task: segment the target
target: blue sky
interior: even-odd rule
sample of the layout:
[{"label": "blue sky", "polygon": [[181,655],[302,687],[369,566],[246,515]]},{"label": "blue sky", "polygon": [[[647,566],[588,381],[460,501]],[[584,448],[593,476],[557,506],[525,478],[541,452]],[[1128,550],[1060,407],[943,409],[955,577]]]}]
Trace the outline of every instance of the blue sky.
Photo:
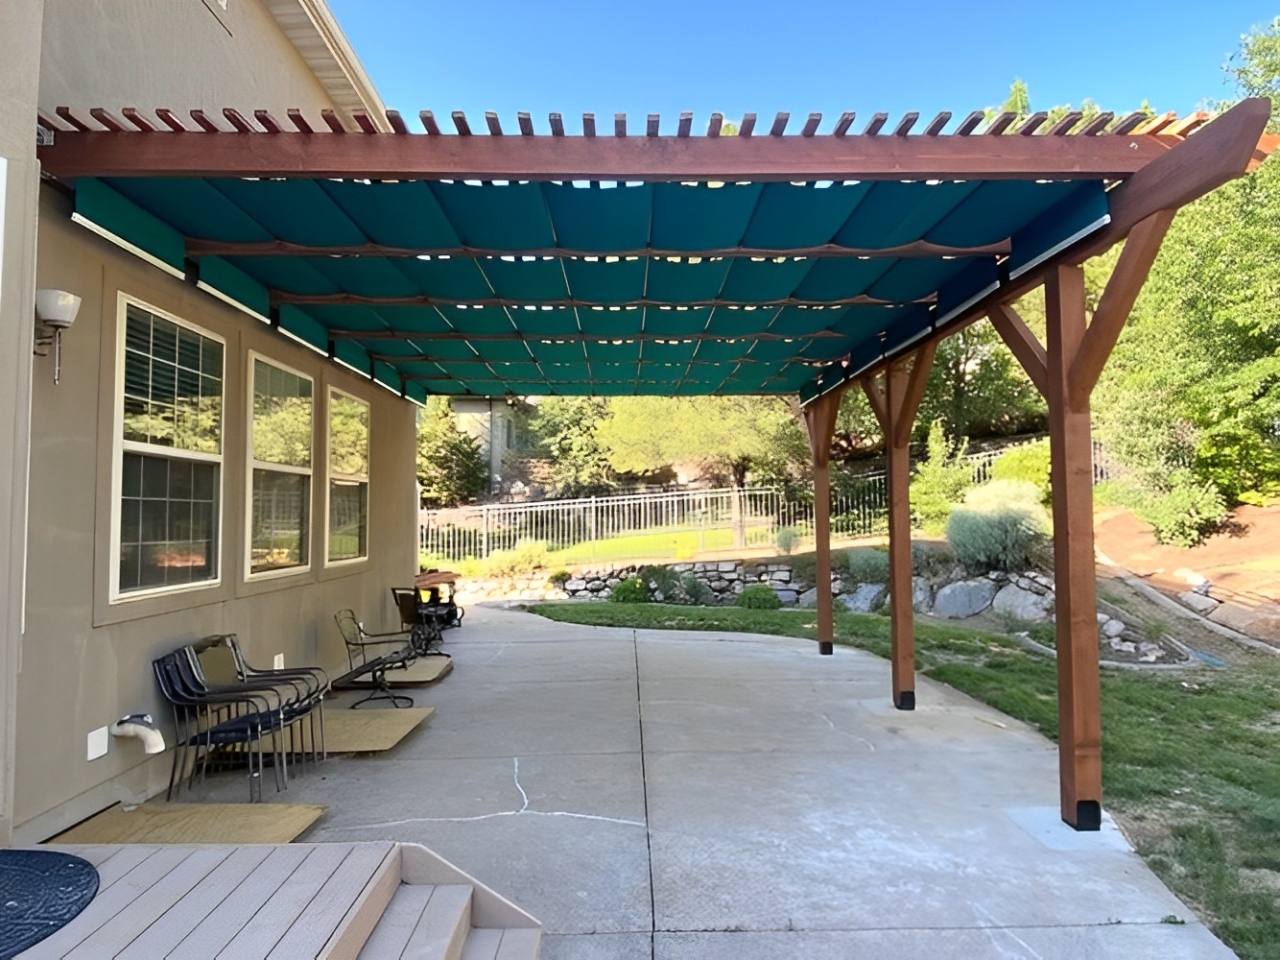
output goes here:
[{"label": "blue sky", "polygon": [[1276,0],[1181,0],[1003,4],[840,0],[650,0],[642,4],[595,0],[427,2],[420,0],[328,0],[388,106],[412,116],[425,107],[442,118],[462,108],[480,128],[483,110],[498,110],[505,129],[515,131],[517,110],[531,111],[539,132],[545,132],[548,111],[563,112],[570,133],[580,132],[580,113],[592,110],[602,128],[611,129],[614,112],[627,112],[634,133],[648,112],[661,112],[663,133],[673,132],[678,112],[692,109],[699,132],[713,110],[736,120],[745,110],[769,117],[781,109],[792,112],[792,133],[810,110],[824,112],[824,133],[843,109],[859,112],[858,130],[874,111],[964,114],[1002,101],[1015,76],[1028,82],[1033,110],[1090,97],[1105,108],[1126,112],[1147,99],[1155,109],[1186,113],[1205,100],[1233,97],[1221,67],[1244,31],[1277,15]]}]

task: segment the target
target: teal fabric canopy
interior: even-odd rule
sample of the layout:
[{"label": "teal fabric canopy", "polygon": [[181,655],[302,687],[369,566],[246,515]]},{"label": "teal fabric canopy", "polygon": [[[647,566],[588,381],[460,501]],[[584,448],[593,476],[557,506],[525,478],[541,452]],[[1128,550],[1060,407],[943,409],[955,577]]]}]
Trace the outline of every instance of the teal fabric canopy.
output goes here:
[{"label": "teal fabric canopy", "polygon": [[800,394],[807,398],[878,362],[886,353],[925,336],[1006,280],[1107,222],[1108,202],[1102,180],[958,180],[777,183],[632,183],[119,177],[83,178],[75,182],[76,214],[274,325],[282,331],[420,403],[431,393],[462,395]]}]

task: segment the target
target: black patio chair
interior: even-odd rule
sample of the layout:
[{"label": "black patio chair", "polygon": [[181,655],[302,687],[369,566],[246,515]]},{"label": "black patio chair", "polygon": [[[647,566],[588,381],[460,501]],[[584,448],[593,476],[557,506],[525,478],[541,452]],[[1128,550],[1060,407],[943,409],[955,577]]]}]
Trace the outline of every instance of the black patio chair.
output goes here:
[{"label": "black patio chair", "polygon": [[207,687],[215,687],[223,692],[250,689],[273,693],[279,697],[285,726],[289,736],[289,752],[298,756],[304,768],[308,755],[300,726],[305,720],[310,728],[310,758],[314,764],[321,758],[320,750],[323,739],[323,700],[329,689],[328,675],[319,668],[298,668],[290,670],[254,670],[248,666],[236,636],[231,634],[207,637],[188,648],[197,679]]},{"label": "black patio chair", "polygon": [[[166,799],[172,800],[176,787],[181,790],[182,771],[186,770],[189,753],[194,751],[187,789],[193,787],[197,766],[203,778],[210,753],[216,748],[242,747],[247,758],[250,801],[255,799],[255,780],[257,784],[257,800],[261,800],[261,782],[264,766],[263,741],[270,736],[275,744],[275,735],[279,728],[279,715],[266,698],[255,692],[246,691],[240,695],[202,694],[189,686],[182,669],[185,654],[174,652],[153,661],[153,670],[162,694],[172,707],[176,734],[174,757]],[[281,788],[282,762],[273,762],[278,792]],[[255,746],[257,758],[256,770],[254,764]]]},{"label": "black patio chair", "polygon": [[[350,706],[353,709],[378,699],[391,701],[393,707],[414,706],[412,697],[392,692],[385,675],[389,669],[405,669],[416,660],[417,654],[411,639],[405,631],[392,631],[384,633],[371,633],[366,631],[352,609],[342,609],[335,614],[335,620],[347,649],[350,671],[333,682],[336,689],[367,677],[374,687],[373,692]],[[376,648],[388,651],[379,655]]]}]

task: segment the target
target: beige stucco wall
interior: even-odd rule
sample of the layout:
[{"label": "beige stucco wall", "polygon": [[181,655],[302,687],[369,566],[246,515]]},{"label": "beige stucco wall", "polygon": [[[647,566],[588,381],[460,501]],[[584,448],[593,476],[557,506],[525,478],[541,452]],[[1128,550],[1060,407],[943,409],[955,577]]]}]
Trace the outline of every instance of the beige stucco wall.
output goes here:
[{"label": "beige stucco wall", "polygon": [[26,457],[30,406],[29,385],[34,319],[35,239],[39,172],[32,133],[35,118],[43,0],[3,0],[0,4],[0,159],[5,167],[4,183],[0,185],[0,350],[0,845],[8,844],[12,819],[12,776],[15,686],[21,645],[24,538],[27,486]]},{"label": "beige stucco wall", "polygon": [[287,107],[302,108],[316,125],[320,122],[319,110],[335,104],[260,0],[228,0],[225,13],[215,0],[45,0],[39,103],[48,114],[60,105],[73,106],[87,120],[87,107],[100,106],[116,111],[128,105],[148,112],[162,106],[180,112],[189,126],[188,110],[199,107],[226,129],[232,129],[222,118],[222,107],[235,107],[247,116],[255,108],[269,109],[283,123]]},{"label": "beige stucco wall", "polygon": [[[169,757],[147,766],[137,741],[113,741],[107,757],[86,761],[86,735],[128,713],[147,710],[168,723],[149,661],[181,644],[212,633],[237,632],[253,663],[270,667],[273,655],[283,652],[287,664],[316,663],[335,670],[345,664],[345,652],[333,621],[334,611],[351,606],[373,630],[398,625],[388,588],[407,584],[416,570],[415,407],[206,294],[156,269],[69,221],[69,204],[53,187],[42,188],[37,284],[71,291],[85,298],[78,319],[64,339],[62,385],[52,383],[52,358],[37,360],[34,373],[27,632],[19,681],[15,817],[20,841],[39,840],[117,800],[138,797],[165,781]],[[222,538],[222,582],[219,586],[112,605],[108,601],[118,290],[226,338]],[[317,401],[314,464],[327,463],[324,399],[332,385],[371,402],[370,559],[357,565],[323,568],[326,478],[319,468],[312,479],[311,572],[247,584],[244,577],[248,360],[250,349],[314,377]]]}]

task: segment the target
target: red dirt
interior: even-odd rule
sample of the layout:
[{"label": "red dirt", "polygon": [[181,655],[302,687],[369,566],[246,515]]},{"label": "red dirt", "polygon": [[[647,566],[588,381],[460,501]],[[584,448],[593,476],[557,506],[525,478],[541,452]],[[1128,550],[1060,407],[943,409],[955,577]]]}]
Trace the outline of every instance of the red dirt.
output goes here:
[{"label": "red dirt", "polygon": [[1196,575],[1210,581],[1209,595],[1223,603],[1209,618],[1264,640],[1280,641],[1280,505],[1264,508],[1243,506],[1236,509],[1226,528],[1197,547],[1188,549],[1157,543],[1150,526],[1128,512],[1099,514],[1095,523],[1095,540],[1101,554],[1172,596],[1190,590]]}]

